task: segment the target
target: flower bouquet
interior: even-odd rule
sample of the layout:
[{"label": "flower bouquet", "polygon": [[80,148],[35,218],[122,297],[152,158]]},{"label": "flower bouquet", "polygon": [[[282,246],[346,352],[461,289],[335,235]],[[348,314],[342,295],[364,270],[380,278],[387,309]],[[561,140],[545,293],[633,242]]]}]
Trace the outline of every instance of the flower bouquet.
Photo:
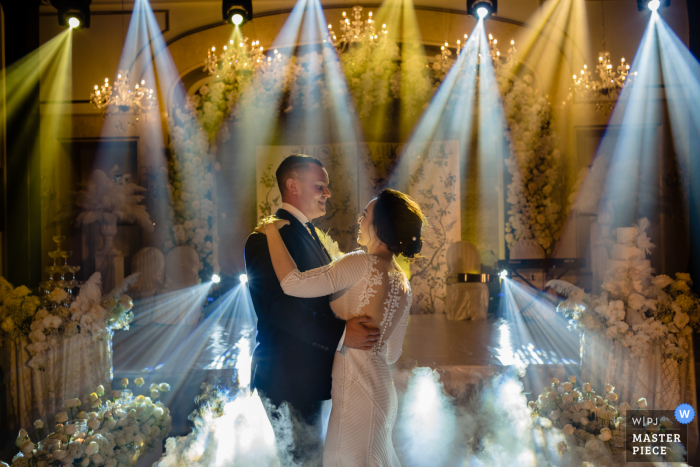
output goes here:
[{"label": "flower bouquet", "polygon": [[0,276],[0,336],[10,339],[28,338],[30,342],[26,349],[33,358],[27,363],[31,368],[43,369],[48,362],[47,354],[60,347],[63,338],[69,338],[79,334],[89,335],[95,341],[111,334],[114,330],[126,328],[133,317],[131,310],[133,303],[131,299],[125,292],[136,281],[138,274],[130,275],[113,291],[102,298],[101,283],[101,274],[97,272],[83,285],[77,298],[71,302],[71,297],[64,289],[56,288],[42,300],[36,296],[25,286],[15,288]]},{"label": "flower bouquet", "polygon": [[[122,391],[113,391],[114,401],[101,401],[105,396],[104,387],[100,386],[83,402],[76,398],[65,400],[64,405],[65,411],[55,415],[56,424],[55,431],[35,444],[24,429],[20,431],[15,443],[21,451],[12,459],[12,465],[20,467],[29,466],[68,465],[118,467],[134,465],[137,459],[145,452],[151,449],[170,432],[172,419],[166,406],[156,400],[161,392],[169,390],[169,385],[162,383],[158,385],[151,385],[151,398],[141,395],[135,398],[122,396]],[[34,425],[40,435],[43,433],[44,424],[43,420],[37,420]],[[80,410],[82,405],[89,405],[92,411],[88,412]],[[129,381],[122,380],[124,390]]]}]

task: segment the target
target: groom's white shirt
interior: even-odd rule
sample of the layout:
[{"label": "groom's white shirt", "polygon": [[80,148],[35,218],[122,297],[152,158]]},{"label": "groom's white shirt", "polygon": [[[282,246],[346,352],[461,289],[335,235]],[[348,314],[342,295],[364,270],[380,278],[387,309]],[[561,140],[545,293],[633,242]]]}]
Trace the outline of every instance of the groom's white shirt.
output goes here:
[{"label": "groom's white shirt", "polygon": [[[310,222],[306,216],[299,210],[294,206],[286,202],[281,205],[281,209],[283,209],[290,213],[306,227],[306,224]],[[340,351],[343,345],[344,341],[345,333],[345,328],[338,345],[337,351]]]}]

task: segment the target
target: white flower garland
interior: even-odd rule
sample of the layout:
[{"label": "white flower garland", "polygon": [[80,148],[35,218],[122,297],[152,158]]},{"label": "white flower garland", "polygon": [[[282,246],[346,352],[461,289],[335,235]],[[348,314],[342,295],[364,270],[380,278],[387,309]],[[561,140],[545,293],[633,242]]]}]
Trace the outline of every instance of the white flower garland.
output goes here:
[{"label": "white flower garland", "polygon": [[562,206],[559,202],[561,191],[554,188],[553,181],[559,178],[561,153],[555,146],[556,136],[551,119],[551,107],[548,101],[531,87],[532,77],[528,75],[521,79],[511,80],[502,74],[497,77],[502,92],[504,112],[509,126],[506,136],[510,144],[510,157],[504,161],[513,179],[508,186],[507,201],[511,206],[506,227],[506,241],[510,249],[520,239],[534,239],[544,250],[547,256],[551,255],[560,233],[562,222],[561,216]]}]

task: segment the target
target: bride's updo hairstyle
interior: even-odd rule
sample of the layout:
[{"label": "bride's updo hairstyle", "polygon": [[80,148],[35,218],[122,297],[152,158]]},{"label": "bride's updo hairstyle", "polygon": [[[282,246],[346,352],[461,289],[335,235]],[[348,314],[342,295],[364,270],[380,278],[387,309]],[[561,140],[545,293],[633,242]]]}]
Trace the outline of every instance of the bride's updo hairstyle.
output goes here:
[{"label": "bride's updo hairstyle", "polygon": [[426,220],[418,203],[409,196],[401,192],[391,189],[384,189],[376,198],[376,202],[374,206],[372,222],[379,240],[386,244],[388,249],[396,255],[402,255],[407,258],[413,258],[422,250],[422,235],[423,229],[426,224]]}]

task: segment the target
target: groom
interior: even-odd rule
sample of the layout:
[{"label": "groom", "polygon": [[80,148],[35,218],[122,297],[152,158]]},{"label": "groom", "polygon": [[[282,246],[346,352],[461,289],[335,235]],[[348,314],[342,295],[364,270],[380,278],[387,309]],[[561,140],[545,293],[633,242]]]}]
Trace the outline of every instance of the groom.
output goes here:
[{"label": "groom", "polygon": [[[322,401],[331,399],[331,375],[334,355],[342,346],[370,350],[378,338],[380,330],[363,325],[370,320],[363,316],[344,321],[335,317],[329,305],[329,296],[314,298],[295,298],[284,294],[275,275],[265,235],[253,233],[248,237],[245,247],[245,261],[249,287],[257,318],[257,344],[253,354],[252,371],[252,386],[278,408],[282,402],[288,402],[292,412],[295,447],[295,460],[303,461],[303,451],[310,452],[320,447]],[[279,231],[292,257],[302,272],[329,264],[330,259],[310,221],[325,215],[327,201],[330,196],[328,174],[319,160],[305,155],[293,155],[286,158],[277,169],[276,176],[283,203],[275,215],[291,222]],[[270,413],[271,421],[276,417],[276,413]]]}]

